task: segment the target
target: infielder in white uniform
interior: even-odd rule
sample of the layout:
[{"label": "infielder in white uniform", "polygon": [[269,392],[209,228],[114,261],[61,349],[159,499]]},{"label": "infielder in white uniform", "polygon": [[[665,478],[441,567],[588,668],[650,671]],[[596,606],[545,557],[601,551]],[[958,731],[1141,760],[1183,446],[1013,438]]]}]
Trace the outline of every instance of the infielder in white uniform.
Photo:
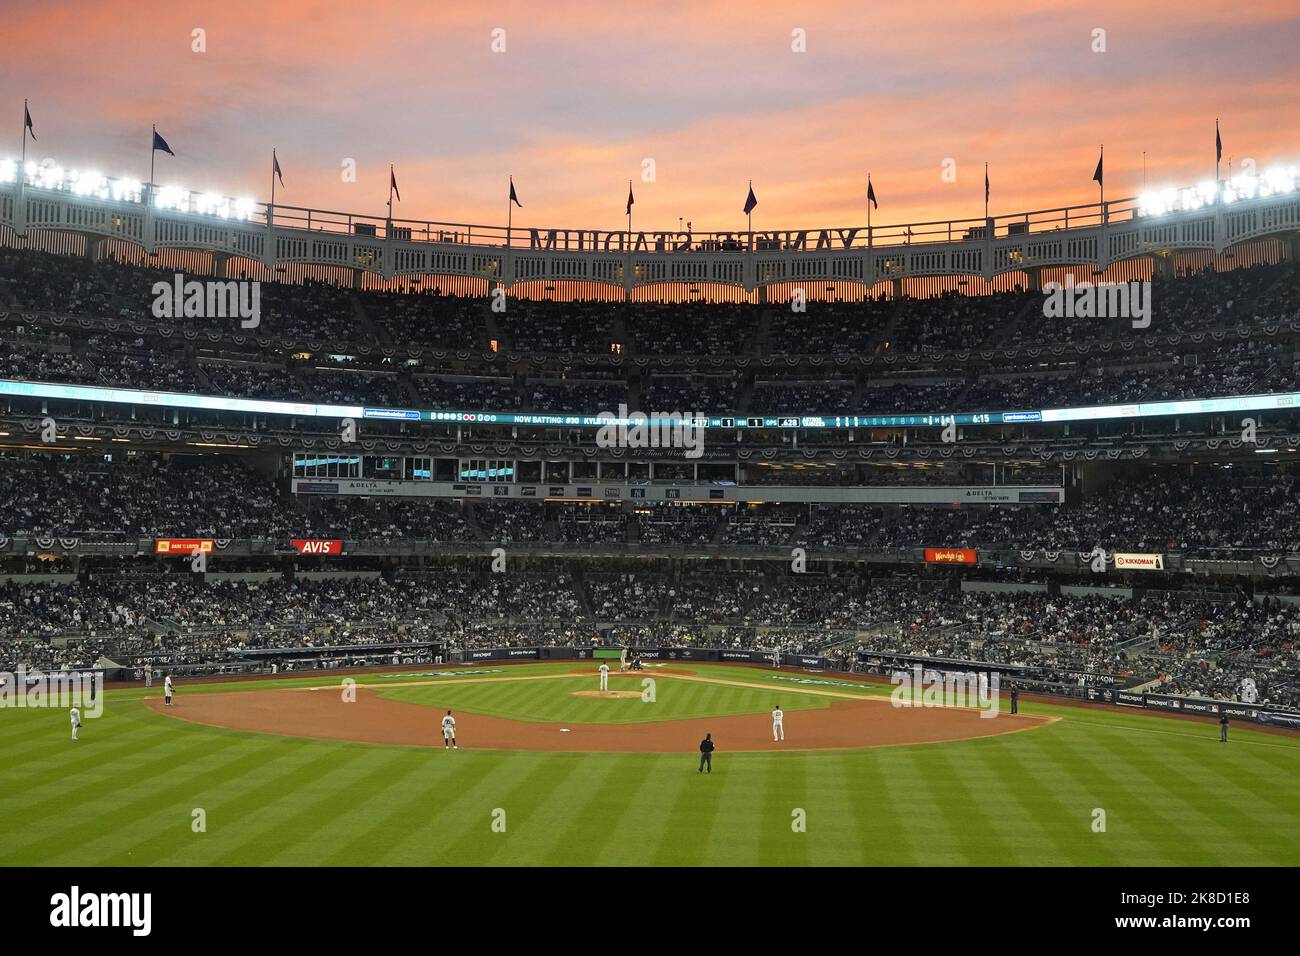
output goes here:
[{"label": "infielder in white uniform", "polygon": [[772,718],[773,722],[772,729],[774,741],[784,740],[783,717],[785,716],[777,703],[772,712]]},{"label": "infielder in white uniform", "polygon": [[166,675],[164,682],[164,694],[166,706],[172,706],[173,687],[171,675]]},{"label": "infielder in white uniform", "polygon": [[78,738],[78,731],[81,721],[80,713],[77,707],[73,707],[70,712],[71,730],[71,739],[75,742]]},{"label": "infielder in white uniform", "polygon": [[441,725],[444,738],[444,749],[457,749],[456,738],[456,722],[449,709],[447,713],[442,720]]},{"label": "infielder in white uniform", "polygon": [[608,691],[608,682],[609,668],[607,664],[603,663],[599,666],[600,682],[600,691]]}]

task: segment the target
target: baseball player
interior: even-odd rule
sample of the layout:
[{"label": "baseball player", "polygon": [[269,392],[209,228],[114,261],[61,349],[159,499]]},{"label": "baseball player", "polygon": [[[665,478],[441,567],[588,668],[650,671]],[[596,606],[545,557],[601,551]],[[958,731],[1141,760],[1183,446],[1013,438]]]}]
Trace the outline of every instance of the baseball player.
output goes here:
[{"label": "baseball player", "polygon": [[599,666],[600,682],[600,691],[608,691],[608,682],[609,668],[607,664],[603,663]]},{"label": "baseball player", "polygon": [[784,715],[778,703],[772,711],[772,718],[773,722],[772,729],[774,742],[784,739],[783,719]]},{"label": "baseball player", "polygon": [[164,685],[164,690],[165,706],[172,706],[173,688],[172,677],[169,674],[165,676]]},{"label": "baseball player", "polygon": [[71,738],[74,742],[78,740],[78,731],[81,721],[81,716],[78,708],[74,706],[70,710],[71,733]]},{"label": "baseball player", "polygon": [[444,749],[457,749],[456,736],[456,722],[451,710],[448,710],[446,716],[442,717],[441,725],[444,741]]}]

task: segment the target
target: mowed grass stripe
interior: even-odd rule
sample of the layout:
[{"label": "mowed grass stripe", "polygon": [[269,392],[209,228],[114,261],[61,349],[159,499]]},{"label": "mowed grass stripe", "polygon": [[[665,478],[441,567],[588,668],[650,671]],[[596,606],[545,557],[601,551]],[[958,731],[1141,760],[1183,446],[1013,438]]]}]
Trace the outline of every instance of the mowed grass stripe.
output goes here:
[{"label": "mowed grass stripe", "polygon": [[[382,864],[387,865],[429,865],[437,859],[439,846],[452,834],[481,820],[486,828],[489,811],[472,812],[465,798],[485,781],[510,777],[510,770],[497,760],[477,758],[467,752],[430,749],[431,752],[411,751],[412,761],[401,776],[388,781],[364,817],[352,816],[350,833],[340,835],[336,850],[324,857],[324,865]],[[435,821],[438,827],[437,838],[419,843],[411,835],[423,832]]]},{"label": "mowed grass stripe", "polygon": [[[807,769],[813,758],[805,754],[779,755],[764,755],[763,767],[758,768],[761,774],[759,818],[753,822],[751,831],[757,838],[758,864],[768,866],[808,865],[811,838],[807,826],[800,833],[794,830],[795,817],[793,811],[802,810],[805,824],[810,811],[807,784]],[[810,812],[815,821],[817,814],[815,805]]]},{"label": "mowed grass stripe", "polygon": [[[1115,753],[1129,758],[1130,775],[1140,779],[1144,790],[1163,790],[1166,796],[1164,805],[1184,821],[1178,828],[1201,850],[1209,850],[1222,860],[1230,860],[1241,855],[1243,839],[1260,859],[1279,859],[1277,836],[1243,827],[1230,828],[1225,821],[1223,802],[1210,791],[1199,771],[1193,776],[1158,776],[1146,768],[1166,766],[1172,747],[1161,748],[1163,760],[1156,761],[1151,746],[1133,735],[1116,735],[1112,738]],[[1203,750],[1221,745],[1216,741],[1192,741],[1189,746]],[[1220,811],[1217,817],[1207,804]]]},{"label": "mowed grass stripe", "polygon": [[645,767],[645,782],[628,793],[622,813],[616,824],[610,826],[612,837],[606,841],[591,860],[570,861],[603,866],[649,866],[664,839],[672,810],[685,786],[692,783],[695,776],[695,758],[690,755],[661,754],[653,755],[638,755],[638,765]]},{"label": "mowed grass stripe", "polygon": [[969,821],[956,805],[950,792],[947,765],[935,761],[933,751],[924,755],[919,748],[893,748],[887,757],[885,772],[895,780],[904,803],[915,814],[903,824],[917,829],[916,841],[922,848],[921,865],[980,864],[987,862],[986,844],[971,832]]},{"label": "mowed grass stripe", "polygon": [[653,787],[652,771],[653,762],[634,755],[599,754],[582,763],[578,771],[586,773],[586,799],[575,802],[567,819],[555,818],[549,844],[537,854],[543,865],[564,865],[576,859],[587,864],[597,858],[619,834],[619,823],[627,809],[629,794],[644,786]]},{"label": "mowed grass stripe", "polygon": [[726,753],[715,756],[715,770],[707,795],[717,800],[717,815],[707,819],[708,829],[692,839],[701,852],[694,860],[698,866],[757,866],[760,862],[760,839],[769,821],[765,819],[764,790],[772,768],[771,760],[764,755]]},{"label": "mowed grass stripe", "polygon": [[1111,727],[1097,729],[1071,727],[1053,738],[1053,746],[1045,746],[1042,754],[1054,764],[1059,774],[1078,782],[1086,795],[1090,822],[1094,808],[1104,811],[1106,828],[1098,839],[1114,843],[1125,864],[1155,866],[1209,864],[1219,862],[1201,857],[1184,842],[1182,829],[1159,809],[1167,805],[1163,786],[1153,790],[1141,790],[1131,781],[1129,762],[1114,752],[1112,743],[1124,730]]},{"label": "mowed grass stripe", "polygon": [[[712,774],[698,772],[698,753],[694,769],[686,765],[682,771],[683,782],[677,787],[664,828],[650,854],[651,865],[700,865],[709,849],[721,805],[721,798],[726,786],[719,775],[733,772],[726,764],[736,758],[717,754],[713,757],[714,769]],[[724,826],[725,833],[734,821],[728,821]]]},{"label": "mowed grass stripe", "polygon": [[71,820],[60,820],[58,839],[60,848],[74,844],[81,850],[79,865],[103,865],[117,859],[126,847],[125,863],[132,864],[134,843],[145,840],[158,829],[175,827],[178,836],[189,832],[192,809],[204,806],[205,795],[228,782],[243,780],[260,773],[288,747],[292,752],[301,749],[307,744],[249,740],[246,747],[230,750],[230,759],[214,761],[197,760],[184,767],[171,766],[165,779],[151,789],[122,791],[116,799],[94,795],[85,812],[69,814]]},{"label": "mowed grass stripe", "polygon": [[[192,793],[190,811],[183,820],[168,820],[161,826],[141,825],[149,834],[131,844],[132,865],[206,865],[241,862],[236,860],[222,860],[217,854],[229,852],[231,847],[228,839],[214,840],[213,836],[222,828],[232,828],[240,841],[246,840],[249,831],[260,831],[267,816],[254,817],[251,808],[266,809],[266,796],[290,800],[300,781],[328,771],[339,763],[327,748],[309,746],[298,747],[282,742],[281,749],[259,772],[250,786],[239,779],[224,780],[203,791]],[[192,810],[200,807],[204,812],[204,832],[194,832]],[[246,806],[237,808],[230,805],[237,799],[247,800]]]},{"label": "mowed grass stripe", "polygon": [[[1017,807],[1016,815],[1022,824],[1032,825],[1037,843],[1052,846],[1052,863],[1075,865],[1101,864],[1115,866],[1123,862],[1113,850],[1112,844],[1098,839],[1091,829],[1091,815],[1087,804],[1072,794],[1069,803],[1059,795],[1066,788],[1051,771],[1050,763],[1042,752],[1042,740],[1034,740],[1024,747],[1011,746],[1007,738],[990,738],[987,758],[1001,779],[1004,790]],[[1034,863],[1049,862],[1035,855]]]},{"label": "mowed grass stripe", "polygon": [[865,750],[858,752],[841,752],[830,754],[826,767],[826,785],[830,798],[824,807],[819,806],[815,824],[810,819],[810,827],[828,828],[837,838],[832,851],[836,865],[906,865],[914,862],[914,839],[900,817],[898,799],[889,776],[882,768],[885,751]]},{"label": "mowed grass stripe", "polygon": [[218,797],[209,815],[210,826],[237,826],[237,837],[227,841],[219,854],[205,854],[204,865],[231,866],[268,863],[310,843],[310,852],[300,855],[308,859],[319,853],[320,846],[328,846],[337,816],[373,794],[383,792],[379,782],[400,769],[407,758],[406,751],[318,744],[302,755],[304,763],[276,762],[275,773],[254,787]]},{"label": "mowed grass stripe", "polygon": [[917,758],[929,765],[933,789],[937,791],[936,804],[950,819],[964,853],[978,866],[1003,861],[1015,865],[1031,862],[1035,854],[1032,838],[1020,828],[1021,820],[1010,804],[1014,802],[1006,790],[1010,782],[994,765],[992,752],[982,746],[988,741],[976,740],[966,745],[940,745],[928,748],[917,748]]},{"label": "mowed grass stripe", "polygon": [[[328,865],[426,865],[432,860],[430,847],[437,839],[421,829],[441,811],[446,795],[474,786],[479,779],[494,772],[496,768],[461,760],[451,763],[451,754],[443,751],[404,749],[395,753],[395,762],[388,767],[366,766],[366,785],[354,793],[350,787],[326,803],[329,820],[312,840],[299,840],[285,847],[270,860],[275,865],[300,865],[324,861]],[[418,840],[412,835],[424,833]]]},{"label": "mowed grass stripe", "polygon": [[[508,758],[500,763],[504,773],[493,779],[493,786],[479,794],[480,805],[470,812],[448,819],[461,832],[442,848],[436,859],[441,865],[532,865],[538,861],[537,853],[545,847],[556,827],[570,821],[572,808],[580,799],[584,780],[600,773],[595,767],[603,756],[563,754],[526,754]],[[497,832],[492,829],[493,815],[497,809],[504,811],[505,831]]]},{"label": "mowed grass stripe", "polygon": [[1232,745],[1211,745],[1220,747],[1217,761],[1196,760],[1190,752],[1177,751],[1169,753],[1164,769],[1188,777],[1204,777],[1199,782],[1202,789],[1212,796],[1214,801],[1226,803],[1231,814],[1248,821],[1248,828],[1258,833],[1267,834],[1293,859],[1300,857],[1300,801],[1295,797],[1300,790],[1300,761],[1295,765],[1289,780],[1275,778],[1267,782],[1255,771],[1256,762],[1252,753],[1243,747],[1232,751]]},{"label": "mowed grass stripe", "polygon": [[159,778],[184,776],[194,773],[197,766],[211,763],[229,751],[231,762],[240,759],[244,741],[232,735],[213,740],[188,735],[158,744],[139,755],[122,755],[122,761],[115,763],[104,762],[84,770],[68,772],[57,765],[39,777],[28,777],[23,801],[5,801],[6,818],[23,820],[24,833],[2,842],[5,853],[23,846],[46,821],[70,816],[79,819],[100,814],[102,807],[146,793]]}]

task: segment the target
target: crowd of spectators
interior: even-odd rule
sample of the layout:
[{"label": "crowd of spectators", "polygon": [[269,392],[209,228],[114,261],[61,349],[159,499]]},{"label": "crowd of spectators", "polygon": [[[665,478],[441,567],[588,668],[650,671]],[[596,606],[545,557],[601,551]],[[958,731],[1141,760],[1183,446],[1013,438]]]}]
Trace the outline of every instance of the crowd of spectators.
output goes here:
[{"label": "crowd of spectators", "polygon": [[391,579],[375,572],[293,580],[277,575],[199,576],[182,572],[85,575],[55,583],[26,582],[0,584],[0,670],[67,667],[219,664],[248,658],[250,651],[430,642],[455,648],[596,643],[649,644],[871,653],[999,664],[1051,683],[1138,687],[1162,692],[1233,699],[1255,693],[1254,702],[1300,705],[1300,604],[1155,591],[1139,596],[1008,591],[968,591],[871,584],[855,576],[779,575],[745,572],[571,574],[564,570],[493,573],[467,567],[400,571]]}]

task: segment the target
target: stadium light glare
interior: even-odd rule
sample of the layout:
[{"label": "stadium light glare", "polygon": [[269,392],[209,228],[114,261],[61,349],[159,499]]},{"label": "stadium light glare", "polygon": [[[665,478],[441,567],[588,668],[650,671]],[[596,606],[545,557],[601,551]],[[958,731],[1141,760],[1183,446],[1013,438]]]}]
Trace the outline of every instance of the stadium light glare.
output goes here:
[{"label": "stadium light glare", "polygon": [[[75,196],[137,204],[145,202],[143,184],[137,179],[128,177],[110,178],[92,170],[67,169],[48,159],[41,162],[27,161],[21,164],[12,158],[2,158],[0,162],[0,184],[20,182],[36,188],[66,192]],[[257,203],[250,199],[237,199],[210,192],[192,192],[180,186],[159,187],[153,196],[153,205],[159,209],[210,216],[223,219],[249,220],[253,217]]]}]

